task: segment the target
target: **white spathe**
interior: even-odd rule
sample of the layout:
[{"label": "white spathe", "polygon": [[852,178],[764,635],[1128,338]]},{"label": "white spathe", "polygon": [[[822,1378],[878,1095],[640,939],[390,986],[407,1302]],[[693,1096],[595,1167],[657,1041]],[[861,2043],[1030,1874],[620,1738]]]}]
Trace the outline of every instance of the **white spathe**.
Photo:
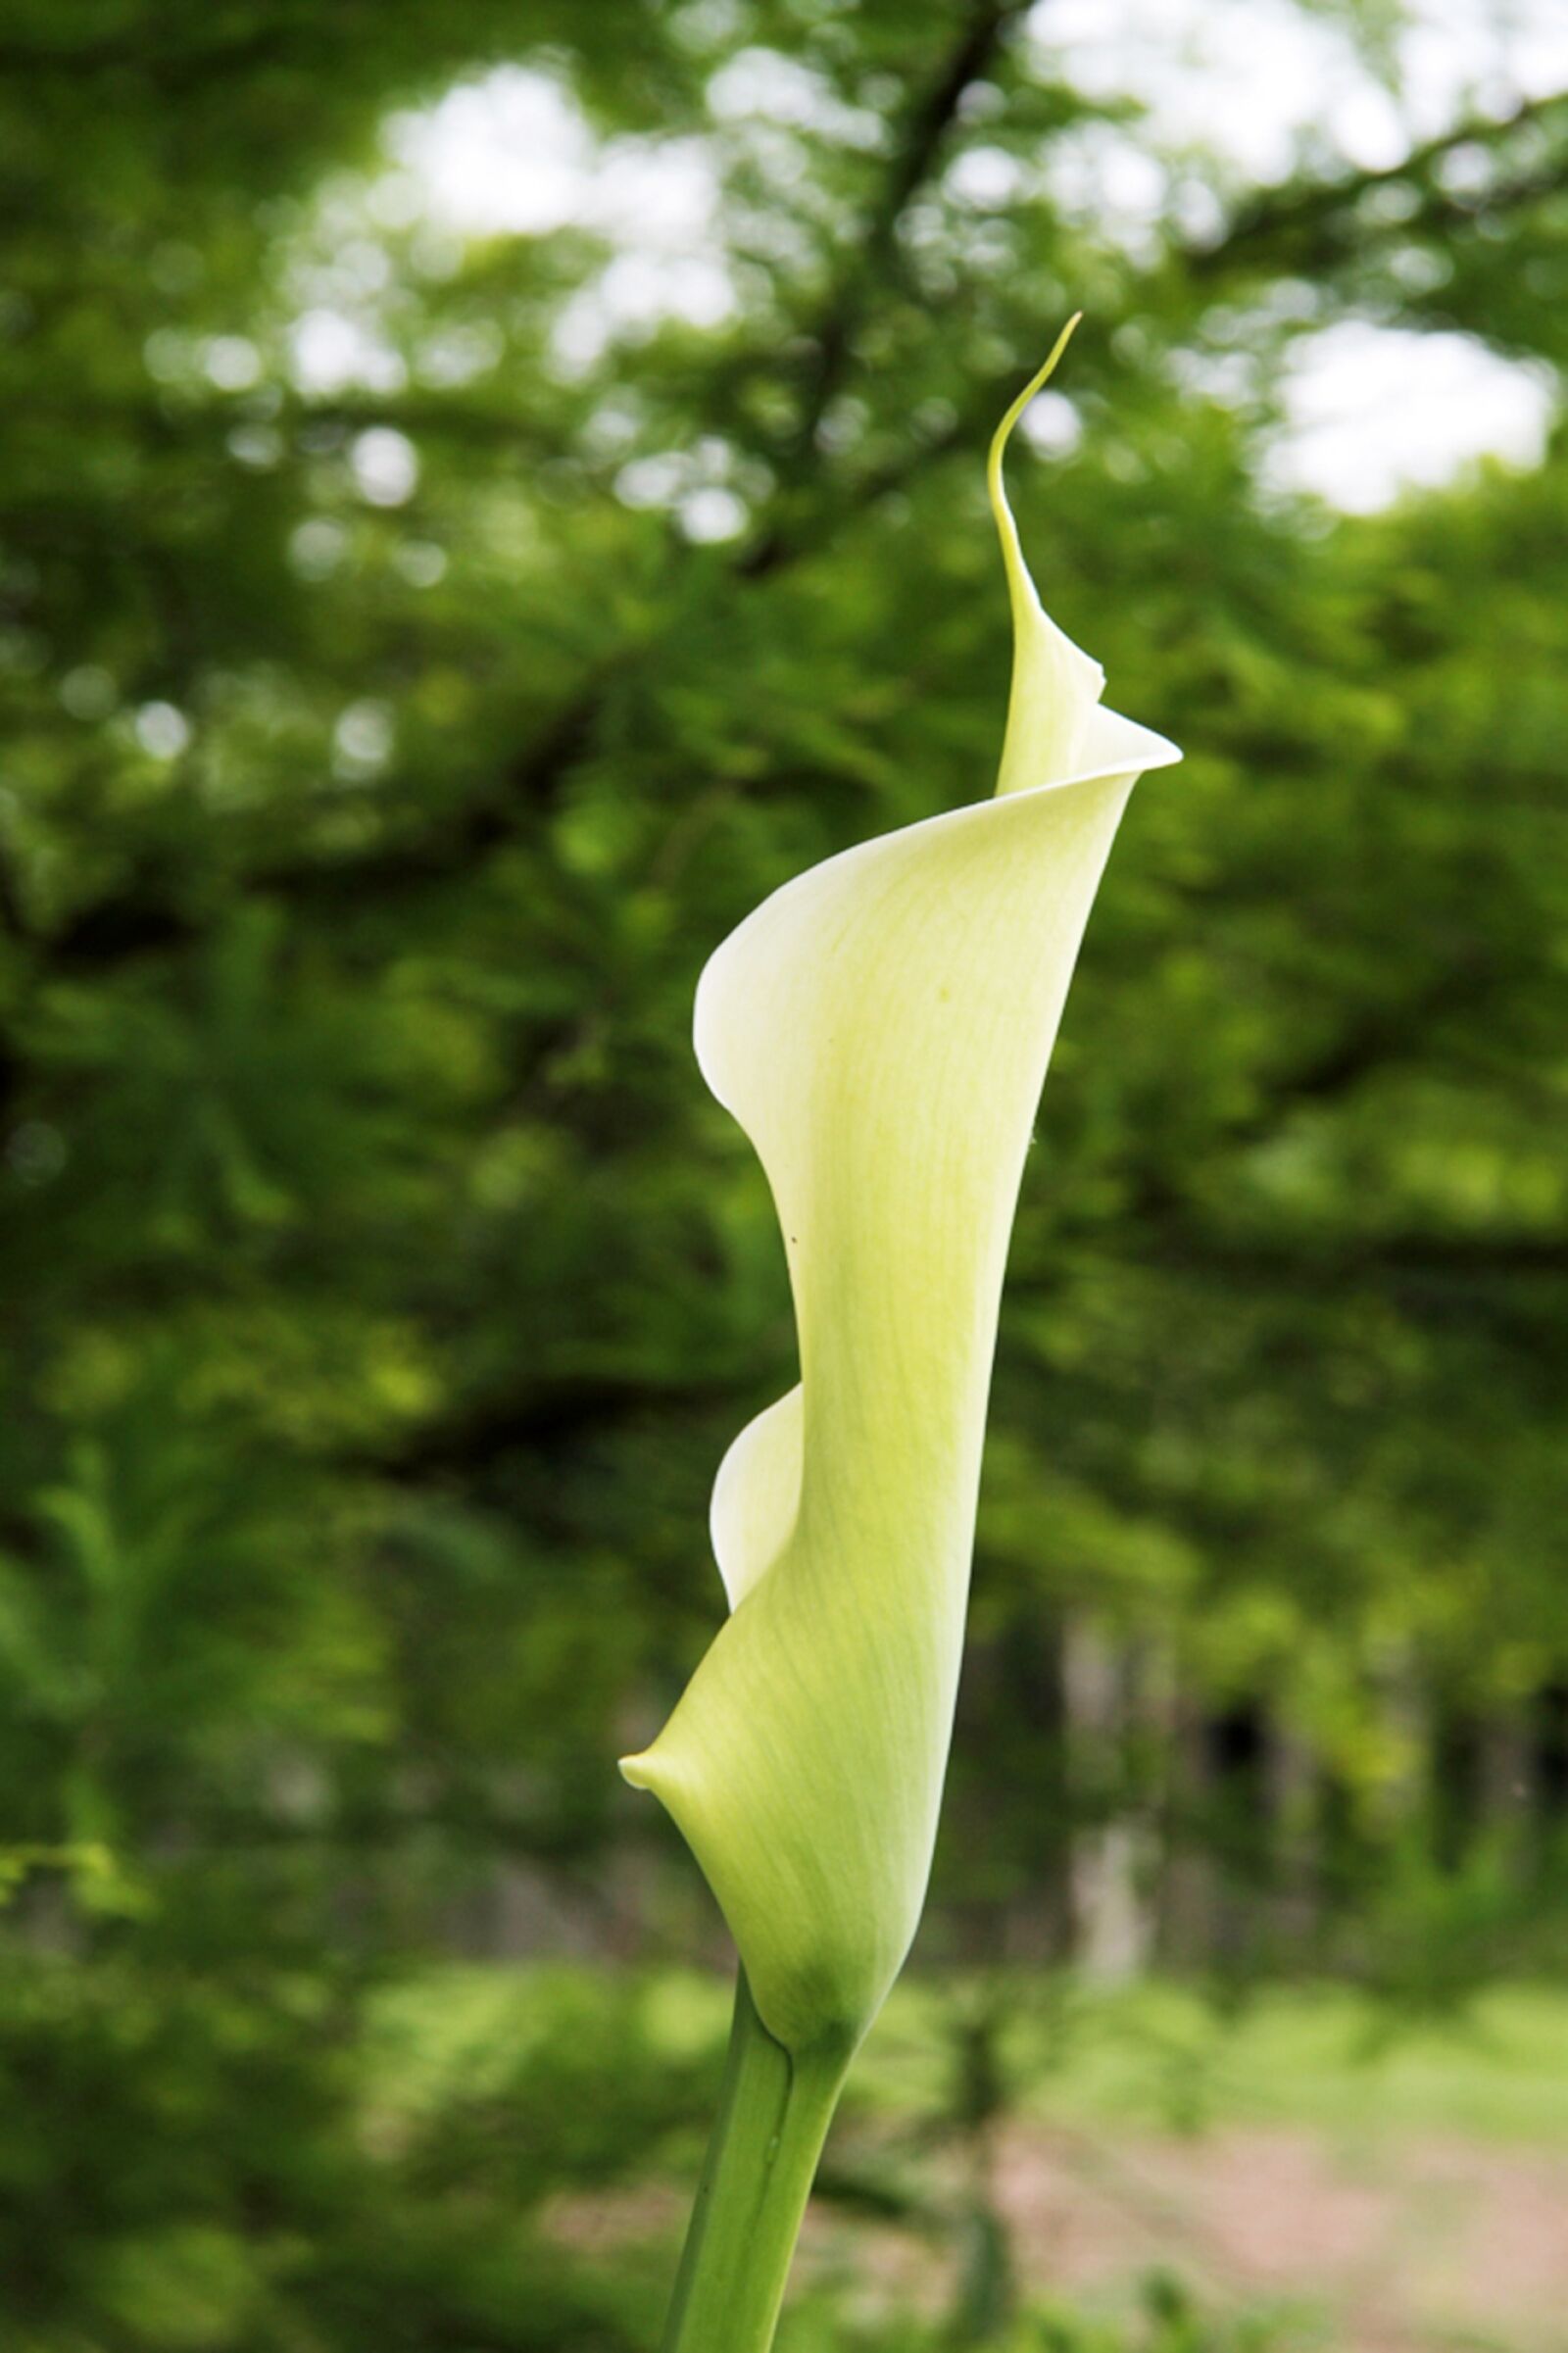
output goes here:
[{"label": "white spathe", "polygon": [[690,1843],[731,1927],[761,2021],[789,2050],[863,2035],[904,1961],[925,1899],[958,1676],[989,1387],[1005,1255],[1037,1103],[1086,921],[1118,821],[1139,773],[1181,757],[1166,740],[1099,707],[1102,673],[1041,611],[1002,487],[1001,453],[1016,417],[1054,366],[1062,344],[998,428],[988,473],[1012,601],[1016,657],[998,795],[831,858],[771,895],[715,952],[698,987],[695,1045],[705,1079],[750,1137],[771,1184],[791,1270],[803,1380],[739,1436],[722,1462],[712,1497],[711,1536],[732,1610],[658,1740],[621,1770],[661,1797]]}]

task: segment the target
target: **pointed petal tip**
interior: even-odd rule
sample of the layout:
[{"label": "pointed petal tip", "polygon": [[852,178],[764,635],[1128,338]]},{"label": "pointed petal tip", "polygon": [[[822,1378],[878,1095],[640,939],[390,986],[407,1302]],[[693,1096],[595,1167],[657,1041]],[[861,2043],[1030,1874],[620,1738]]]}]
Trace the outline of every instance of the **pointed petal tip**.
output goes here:
[{"label": "pointed petal tip", "polygon": [[1083,318],[1082,310],[1071,316],[1060,331],[1048,357],[1008,407],[994,432],[989,455],[988,471],[994,503],[1001,491],[1001,470],[1003,456],[1013,429],[1028,405],[1053,375],[1073,334]]},{"label": "pointed petal tip", "polygon": [[1101,705],[1091,716],[1082,748],[1083,776],[1143,773],[1180,762],[1184,757],[1181,748],[1160,733]]}]

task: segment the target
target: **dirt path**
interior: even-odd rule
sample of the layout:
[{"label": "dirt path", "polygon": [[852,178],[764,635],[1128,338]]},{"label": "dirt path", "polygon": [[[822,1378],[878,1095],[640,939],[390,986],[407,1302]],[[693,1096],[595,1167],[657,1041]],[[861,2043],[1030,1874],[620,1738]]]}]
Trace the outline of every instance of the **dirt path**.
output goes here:
[{"label": "dirt path", "polygon": [[1334,2353],[1425,2353],[1458,2347],[1562,2353],[1568,2348],[1568,2153],[1500,2148],[1457,2138],[1394,2139],[1371,2131],[1353,2146],[1299,2129],[1230,2129],[1193,2139],[1112,2138],[1021,2126],[1011,2129],[996,2154],[996,2195],[1012,2234],[1020,2270],[1033,2285],[1090,2294],[1153,2266],[1169,2267],[1219,2306],[1276,2302],[1316,2317]]}]

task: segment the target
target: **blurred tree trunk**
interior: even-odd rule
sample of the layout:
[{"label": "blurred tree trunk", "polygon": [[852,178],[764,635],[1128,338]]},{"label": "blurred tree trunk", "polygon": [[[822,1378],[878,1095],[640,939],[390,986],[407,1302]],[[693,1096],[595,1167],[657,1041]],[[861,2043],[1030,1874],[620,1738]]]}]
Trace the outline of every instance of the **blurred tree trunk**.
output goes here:
[{"label": "blurred tree trunk", "polygon": [[1063,1688],[1068,1719],[1068,1755],[1074,1825],[1070,1871],[1074,1955],[1083,1973],[1098,1985],[1119,1985],[1138,1977],[1147,1965],[1152,1940],[1152,1921],[1147,1892],[1151,1858],[1151,1827],[1126,1787],[1129,1757],[1142,1749],[1152,1729],[1153,1681],[1143,1646],[1117,1642],[1089,1620],[1070,1620],[1065,1630]]},{"label": "blurred tree trunk", "polygon": [[1202,1824],[1211,1783],[1205,1713],[1200,1696],[1177,1670],[1167,1712],[1167,1766],[1162,1808],[1162,1845],[1157,1916],[1157,1952],[1162,1964],[1180,1973],[1205,1966],[1211,1949],[1217,1890],[1215,1866]]},{"label": "blurred tree trunk", "polygon": [[1383,1743],[1383,1764],[1374,1789],[1372,1813],[1378,1829],[1391,1839],[1401,1838],[1420,1826],[1421,1818],[1430,1810],[1435,1755],[1434,1702],[1417,1659],[1407,1644],[1390,1649],[1379,1676],[1379,1706]]},{"label": "blurred tree trunk", "polygon": [[1299,1968],[1312,1952],[1321,1929],[1322,1841],[1320,1773],[1314,1750],[1295,1729],[1272,1718],[1265,1728],[1268,1823],[1271,1843],[1274,1937],[1283,1969]]},{"label": "blurred tree trunk", "polygon": [[1535,1810],[1539,1783],[1528,1726],[1521,1710],[1490,1718],[1482,1727],[1479,1782],[1482,1834],[1490,1838],[1517,1839]]},{"label": "blurred tree trunk", "polygon": [[1070,1952],[1073,1927],[1071,1793],[1069,1784],[1069,1713],[1066,1684],[1066,1631],[1060,1612],[1047,1609],[1000,1646],[999,1668],[1006,1701],[1029,1732],[1034,1758],[1031,1822],[1022,1887],[1009,1906],[1003,1932],[1005,1957],[1046,1965],[1060,1964]]}]

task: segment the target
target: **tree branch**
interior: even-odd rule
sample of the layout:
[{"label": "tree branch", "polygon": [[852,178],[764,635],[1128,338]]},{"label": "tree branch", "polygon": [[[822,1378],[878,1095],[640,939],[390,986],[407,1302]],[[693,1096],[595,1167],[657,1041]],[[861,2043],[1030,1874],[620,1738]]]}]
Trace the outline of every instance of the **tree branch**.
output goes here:
[{"label": "tree branch", "polygon": [[[1304,186],[1288,184],[1264,191],[1238,212],[1217,241],[1179,247],[1177,258],[1200,283],[1267,249],[1269,269],[1338,260],[1349,241],[1352,217],[1367,195],[1386,187],[1411,183],[1428,193],[1421,215],[1423,225],[1436,228],[1475,219],[1491,211],[1553,192],[1564,184],[1564,171],[1559,165],[1464,195],[1441,187],[1440,167],[1462,147],[1501,148],[1525,124],[1568,124],[1568,92],[1524,102],[1503,120],[1468,118],[1410,150],[1397,164],[1356,172]],[[1407,234],[1413,222],[1409,218],[1391,222],[1386,233]],[[1353,225],[1357,243],[1366,240],[1369,228],[1364,219]]]},{"label": "tree branch", "polygon": [[1024,0],[971,0],[956,39],[930,85],[912,106],[883,184],[854,245],[854,256],[809,335],[812,357],[789,452],[797,467],[810,456],[824,414],[847,374],[868,295],[888,262],[907,208],[934,169],[967,89],[982,76],[996,56],[1009,24],[1023,12]]},{"label": "tree branch", "polygon": [[[501,794],[483,800],[438,836],[414,837],[350,859],[294,859],[247,876],[247,888],[287,893],[326,904],[446,880],[512,836],[519,810],[549,807],[592,741],[614,685],[632,662],[629,655],[600,667],[500,777]],[[823,412],[848,368],[878,260],[885,260],[908,204],[930,174],[967,89],[993,59],[1023,0],[978,0],[923,98],[912,108],[904,139],[862,233],[858,259],[833,295],[812,338],[816,356],[797,427],[797,466],[808,466]],[[1436,169],[1454,149],[1472,142],[1497,147],[1525,123],[1568,121],[1568,95],[1527,102],[1501,123],[1466,121],[1410,152],[1400,164],[1301,188],[1269,191],[1236,218],[1224,238],[1210,247],[1185,249],[1179,257],[1199,281],[1216,278],[1245,256],[1267,249],[1271,267],[1288,267],[1293,243],[1348,236],[1357,205],[1371,189],[1423,177],[1434,181],[1434,203],[1464,219],[1502,199],[1500,190],[1466,199],[1436,188]],[[953,425],[851,488],[829,513],[791,514],[792,498],[785,493],[771,522],[732,560],[728,576],[738,586],[768,578],[820,550],[836,527],[971,441],[998,405],[1000,388],[988,379]],[[204,928],[201,916],[183,911],[145,883],[88,909],[41,945],[60,963],[96,968],[181,942]],[[1531,187],[1558,184],[1554,172],[1533,174]],[[1344,1084],[1354,1077],[1352,1054]]]}]

